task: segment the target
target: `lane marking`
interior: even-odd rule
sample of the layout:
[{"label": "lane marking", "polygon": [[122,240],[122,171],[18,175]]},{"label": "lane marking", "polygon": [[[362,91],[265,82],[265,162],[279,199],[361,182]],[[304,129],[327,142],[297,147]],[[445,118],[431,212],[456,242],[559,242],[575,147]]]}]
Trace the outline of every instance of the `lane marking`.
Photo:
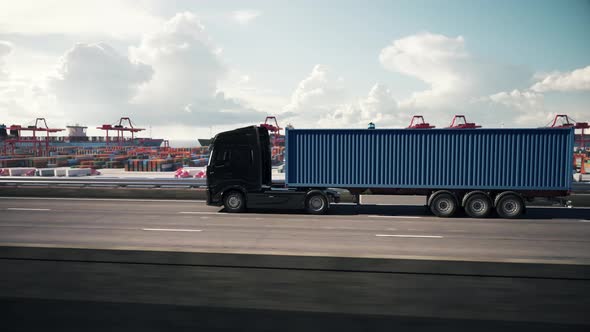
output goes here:
[{"label": "lane marking", "polygon": [[373,218],[392,218],[409,219],[419,219],[424,217],[416,216],[392,216],[374,215],[368,215],[368,217]]},{"label": "lane marking", "polygon": [[443,238],[443,236],[427,235],[401,235],[395,234],[376,234],[377,237],[392,237],[411,238]]},{"label": "lane marking", "polygon": [[43,208],[6,208],[6,210],[19,211],[51,211],[51,209]]},{"label": "lane marking", "polygon": [[71,198],[49,197],[0,197],[0,200],[57,200],[64,201],[62,200],[79,201],[111,201],[134,202],[164,202],[168,203],[172,202],[189,203],[202,202],[206,202],[206,200],[198,199],[174,200],[176,199],[144,199],[136,198],[138,199],[129,198],[125,199],[121,198]]},{"label": "lane marking", "polygon": [[584,223],[590,222],[590,220],[579,220],[579,222],[586,222]]},{"label": "lane marking", "polygon": [[203,230],[191,229],[174,229],[156,228],[144,228],[141,230],[146,231],[159,231],[178,232],[200,232]]}]

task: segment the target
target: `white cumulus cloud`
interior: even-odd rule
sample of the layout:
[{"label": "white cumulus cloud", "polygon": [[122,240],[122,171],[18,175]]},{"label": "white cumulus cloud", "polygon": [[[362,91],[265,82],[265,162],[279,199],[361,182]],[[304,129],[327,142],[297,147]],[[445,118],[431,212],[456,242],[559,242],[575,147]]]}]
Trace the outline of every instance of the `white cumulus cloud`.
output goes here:
[{"label": "white cumulus cloud", "polygon": [[139,46],[130,48],[130,53],[133,58],[151,65],[155,71],[153,80],[143,87],[137,98],[138,103],[176,103],[184,106],[194,98],[214,97],[216,91],[217,83],[221,78],[226,70],[219,55],[215,51],[213,43],[201,22],[193,13],[185,12],[176,15],[165,23],[157,32],[147,34],[143,37]]},{"label": "white cumulus cloud", "polygon": [[33,0],[21,0],[17,1],[0,1],[0,30],[4,33],[12,33],[32,35],[47,34],[54,34],[107,36],[117,38],[126,38],[139,36],[145,32],[160,24],[161,19],[151,14],[150,10],[152,5],[150,0],[47,0],[40,1]]},{"label": "white cumulus cloud", "polygon": [[345,103],[346,93],[341,83],[342,79],[334,77],[330,72],[327,66],[317,63],[307,77],[302,80],[297,86],[292,95],[290,103],[284,108],[284,112],[289,114],[306,115],[313,115],[318,116],[323,114],[336,108],[336,106],[341,105]]},{"label": "white cumulus cloud", "polygon": [[191,13],[179,13],[165,23],[155,32],[145,34],[138,45],[129,47],[129,54],[122,54],[105,42],[92,44],[78,43],[63,54],[54,74],[48,76],[46,88],[39,87],[39,95],[54,96],[57,104],[53,109],[63,112],[65,121],[85,123],[109,123],[123,116],[132,116],[136,122],[166,126],[177,125],[188,125],[206,127],[213,125],[251,123],[264,118],[265,114],[257,111],[239,100],[227,95],[218,89],[218,82],[224,75],[226,70],[220,55],[199,19]]},{"label": "white cumulus cloud", "polygon": [[327,128],[340,127],[365,127],[370,121],[382,126],[399,126],[400,118],[405,116],[399,114],[398,102],[393,96],[392,91],[386,86],[382,84],[375,84],[370,90],[366,96],[359,98],[351,98],[349,94],[344,87],[343,79],[334,75],[326,65],[317,64],[312,70],[297,86],[292,94],[290,103],[283,108],[282,118],[298,127],[323,127]]},{"label": "white cumulus cloud", "polygon": [[590,66],[586,67],[577,69],[570,72],[562,73],[558,72],[550,74],[545,77],[540,81],[534,84],[530,89],[537,92],[562,91],[560,92],[569,91],[590,91]]},{"label": "white cumulus cloud", "polygon": [[415,78],[429,85],[429,89],[413,93],[410,97],[399,102],[401,108],[413,110],[422,110],[427,109],[450,112],[454,110],[458,111],[475,98],[510,89],[526,87],[532,74],[525,68],[500,64],[486,61],[469,53],[466,48],[466,41],[462,36],[452,37],[426,32],[409,36],[396,40],[380,52],[379,58],[380,62],[385,69]]},{"label": "white cumulus cloud", "polygon": [[0,40],[0,80],[1,80],[8,77],[8,73],[4,68],[4,62],[3,57],[4,57],[12,52],[12,48],[13,48],[12,44],[9,42]]},{"label": "white cumulus cloud", "polygon": [[510,92],[500,92],[489,96],[489,99],[494,102],[500,104],[523,111],[534,110],[539,110],[543,108],[544,97],[542,94],[531,91],[521,91],[517,89]]},{"label": "white cumulus cloud", "polygon": [[112,47],[105,43],[89,44],[77,44],[64,54],[57,69],[57,76],[50,79],[49,88],[55,94],[60,102],[66,104],[103,104],[116,105],[120,103],[127,103],[137,92],[137,88],[142,84],[149,81],[153,74],[153,69],[144,63],[132,61],[127,57],[116,52]]},{"label": "white cumulus cloud", "polygon": [[228,71],[221,58],[221,54],[198,17],[190,12],[178,13],[169,20],[156,32],[147,34],[143,37],[139,46],[130,48],[131,57],[148,64],[154,69],[154,75],[151,81],[142,86],[133,102],[136,106],[149,108],[154,117],[161,115],[162,111],[170,112],[167,121],[172,122],[191,123],[205,126],[221,123],[246,123],[260,119],[264,114],[245,105],[235,98],[227,97],[225,93],[219,90],[219,83]]},{"label": "white cumulus cloud", "polygon": [[244,25],[248,24],[257,18],[262,14],[260,11],[256,10],[240,10],[232,12],[231,16],[233,20],[234,20],[238,23]]},{"label": "white cumulus cloud", "polygon": [[377,83],[370,90],[366,97],[361,98],[354,102],[342,106],[326,114],[321,120],[319,124],[325,127],[366,127],[369,122],[373,122],[379,127],[398,127],[407,121],[407,114],[399,112],[398,103],[391,91],[387,86]]}]

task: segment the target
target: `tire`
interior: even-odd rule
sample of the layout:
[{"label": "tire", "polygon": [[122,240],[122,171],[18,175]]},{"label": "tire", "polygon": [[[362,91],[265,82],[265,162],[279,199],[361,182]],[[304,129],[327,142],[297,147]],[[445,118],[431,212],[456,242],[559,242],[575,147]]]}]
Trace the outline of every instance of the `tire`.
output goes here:
[{"label": "tire", "polygon": [[473,194],[466,200],[464,208],[467,215],[473,218],[486,218],[491,212],[493,210],[492,203],[488,196],[481,194]]},{"label": "tire", "polygon": [[243,212],[246,207],[246,203],[244,194],[238,191],[231,191],[224,195],[224,207],[227,212],[232,213],[236,213]]},{"label": "tire", "polygon": [[439,217],[447,218],[448,217],[452,217],[455,213],[458,207],[457,201],[454,196],[448,193],[443,193],[436,195],[429,205],[430,209],[432,213]]},{"label": "tire", "polygon": [[321,215],[325,213],[329,209],[329,204],[327,198],[321,194],[317,193],[315,194],[311,194],[306,200],[305,207],[307,212],[311,214]]},{"label": "tire", "polygon": [[502,197],[498,202],[496,206],[496,211],[500,217],[505,218],[512,219],[520,217],[524,213],[525,207],[523,200],[518,196],[513,194],[509,194]]}]

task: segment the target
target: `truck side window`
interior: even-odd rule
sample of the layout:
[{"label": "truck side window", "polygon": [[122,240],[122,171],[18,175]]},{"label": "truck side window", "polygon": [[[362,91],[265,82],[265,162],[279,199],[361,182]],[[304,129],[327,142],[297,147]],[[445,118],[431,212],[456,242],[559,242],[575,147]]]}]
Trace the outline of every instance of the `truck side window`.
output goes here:
[{"label": "truck side window", "polygon": [[231,150],[228,150],[220,149],[215,151],[215,160],[216,162],[229,161],[231,158]]}]

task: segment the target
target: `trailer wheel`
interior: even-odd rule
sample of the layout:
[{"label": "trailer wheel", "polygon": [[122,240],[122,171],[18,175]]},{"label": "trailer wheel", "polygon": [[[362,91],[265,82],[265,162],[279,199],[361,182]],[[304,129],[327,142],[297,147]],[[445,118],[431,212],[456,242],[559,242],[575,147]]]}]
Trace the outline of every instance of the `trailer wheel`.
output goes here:
[{"label": "trailer wheel", "polygon": [[451,194],[447,193],[440,193],[434,197],[430,203],[430,209],[432,213],[439,217],[449,217],[453,216],[457,209],[458,205],[456,199]]},{"label": "trailer wheel", "polygon": [[496,210],[499,216],[503,218],[509,218],[511,219],[520,217],[524,211],[525,207],[524,203],[522,199],[516,195],[509,194],[502,197],[498,202],[496,206]]},{"label": "trailer wheel", "polygon": [[492,203],[490,199],[486,195],[482,194],[474,194],[469,197],[465,203],[465,211],[470,217],[475,218],[484,218],[488,216],[492,210]]},{"label": "trailer wheel", "polygon": [[323,214],[327,211],[329,203],[324,195],[317,193],[309,196],[306,200],[306,205],[305,203],[306,210],[308,213],[313,214]]},{"label": "trailer wheel", "polygon": [[238,191],[232,191],[224,195],[224,207],[227,212],[233,213],[244,212],[246,204],[244,194]]}]

